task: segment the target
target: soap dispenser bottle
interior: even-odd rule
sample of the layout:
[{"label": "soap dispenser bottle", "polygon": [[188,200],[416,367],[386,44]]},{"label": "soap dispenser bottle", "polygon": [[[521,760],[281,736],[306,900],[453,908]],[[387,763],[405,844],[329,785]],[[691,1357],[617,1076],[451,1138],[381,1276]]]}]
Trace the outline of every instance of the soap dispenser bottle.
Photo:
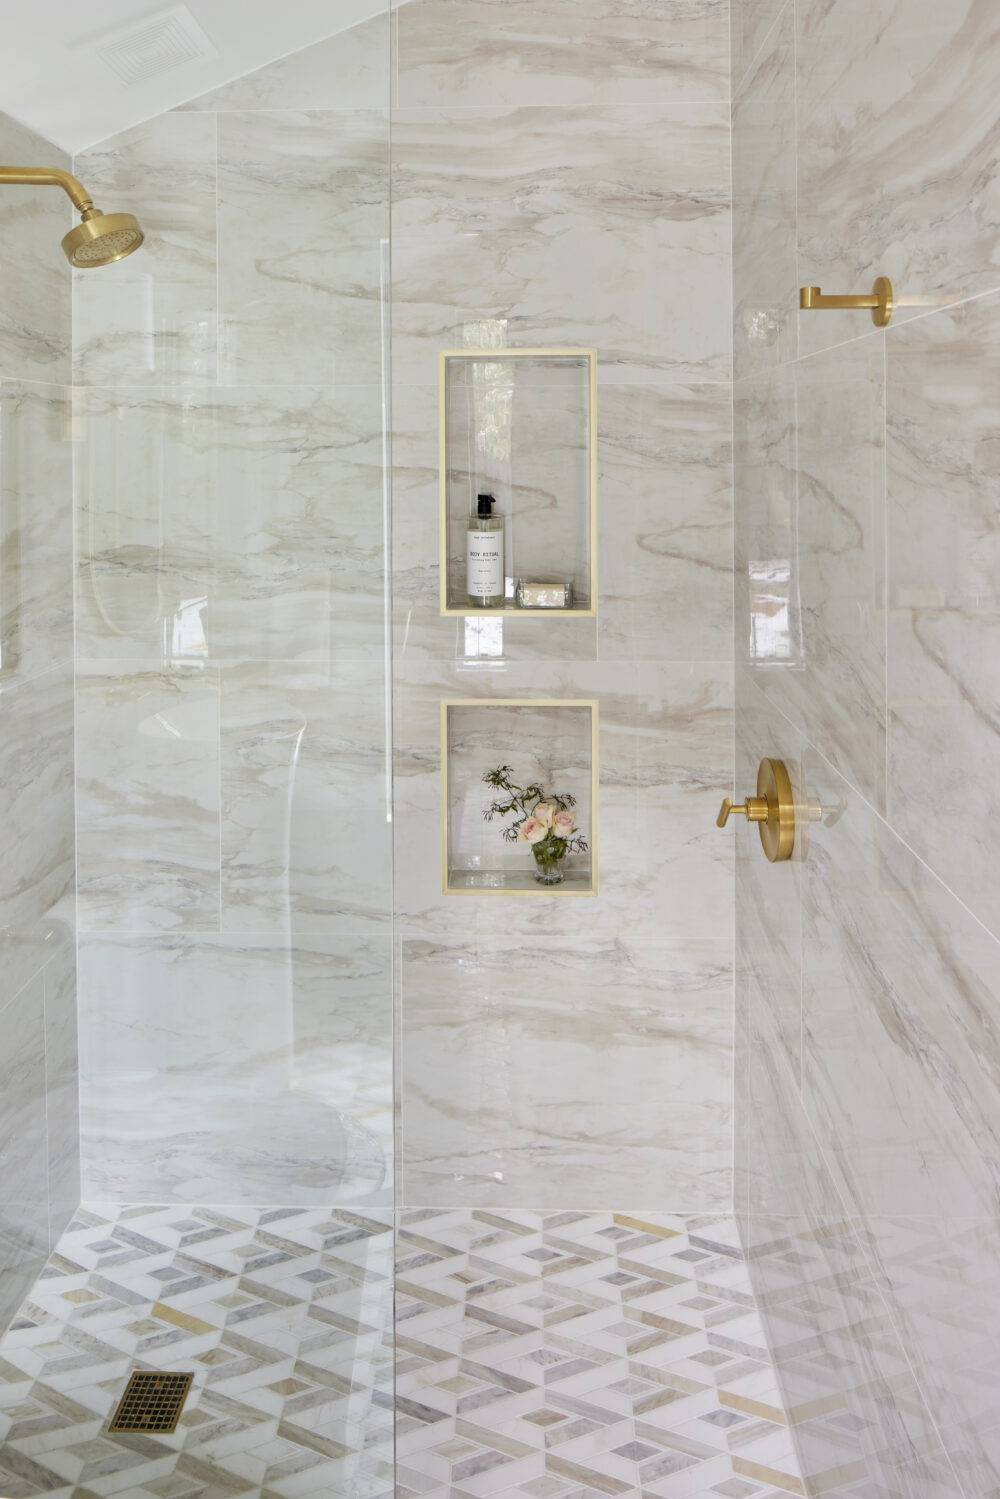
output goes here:
[{"label": "soap dispenser bottle", "polygon": [[477,498],[477,513],[469,518],[467,533],[467,592],[470,605],[483,608],[497,608],[505,603],[504,522],[502,517],[492,513],[496,498],[488,494],[479,494]]}]

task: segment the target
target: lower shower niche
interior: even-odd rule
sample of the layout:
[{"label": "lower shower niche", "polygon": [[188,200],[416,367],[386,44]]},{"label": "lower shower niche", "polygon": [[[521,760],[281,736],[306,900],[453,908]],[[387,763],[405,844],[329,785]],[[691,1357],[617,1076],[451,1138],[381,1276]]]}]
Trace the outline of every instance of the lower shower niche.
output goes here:
[{"label": "lower shower niche", "polygon": [[[585,896],[597,893],[598,801],[598,704],[591,700],[461,699],[445,701],[441,706],[442,883],[446,895],[502,895]],[[538,818],[531,815],[540,802]]]}]

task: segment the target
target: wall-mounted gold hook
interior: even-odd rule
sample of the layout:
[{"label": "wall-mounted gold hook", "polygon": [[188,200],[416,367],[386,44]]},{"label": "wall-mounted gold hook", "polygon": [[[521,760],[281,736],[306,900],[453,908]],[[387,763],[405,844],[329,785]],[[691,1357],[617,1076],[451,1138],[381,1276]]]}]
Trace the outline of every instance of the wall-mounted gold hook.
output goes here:
[{"label": "wall-mounted gold hook", "polygon": [[875,281],[872,293],[868,295],[840,295],[824,294],[818,286],[800,287],[800,308],[804,310],[823,310],[867,308],[871,310],[873,323],[878,327],[886,327],[890,323],[894,308],[894,295],[891,281],[885,277],[880,277]]}]

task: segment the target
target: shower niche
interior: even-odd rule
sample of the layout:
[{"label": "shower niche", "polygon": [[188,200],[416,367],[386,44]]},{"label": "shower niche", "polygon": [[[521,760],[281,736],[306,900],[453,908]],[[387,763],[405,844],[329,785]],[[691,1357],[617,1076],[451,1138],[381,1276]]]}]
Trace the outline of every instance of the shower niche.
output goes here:
[{"label": "shower niche", "polygon": [[[592,616],[596,612],[597,458],[596,409],[596,351],[575,349],[456,349],[441,353],[439,363],[440,604],[442,615],[491,614]],[[504,605],[481,609],[469,603],[466,582],[466,534],[480,493],[496,497],[495,513],[504,519]],[[568,583],[572,590],[572,604],[556,608],[517,604],[517,581]]]},{"label": "shower niche", "polygon": [[[511,895],[584,896],[597,894],[598,806],[598,704],[591,700],[498,699],[453,699],[441,704],[441,849],[443,890],[448,895]],[[486,818],[493,800],[509,800],[508,795],[483,781],[486,773],[502,765],[510,768],[509,780],[523,788],[537,782],[549,795],[571,795],[575,800],[574,815],[588,848],[565,855],[562,883],[546,885],[536,881],[537,864],[529,842],[504,840],[503,832],[513,824],[516,814]]]}]

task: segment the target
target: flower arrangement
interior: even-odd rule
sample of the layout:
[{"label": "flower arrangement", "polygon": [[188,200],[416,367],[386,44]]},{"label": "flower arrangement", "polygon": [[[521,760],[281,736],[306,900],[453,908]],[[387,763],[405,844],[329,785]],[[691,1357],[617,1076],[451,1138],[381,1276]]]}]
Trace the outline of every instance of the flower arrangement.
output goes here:
[{"label": "flower arrangement", "polygon": [[514,819],[503,828],[502,837],[509,843],[523,842],[529,845],[536,864],[535,879],[544,885],[559,884],[564,878],[562,863],[568,853],[588,851],[588,842],[579,832],[575,812],[576,798],[568,793],[547,793],[538,782],[523,787],[512,781],[513,768],[506,764],[484,773],[483,782],[504,794],[494,800],[483,814],[486,821],[515,814]]}]

